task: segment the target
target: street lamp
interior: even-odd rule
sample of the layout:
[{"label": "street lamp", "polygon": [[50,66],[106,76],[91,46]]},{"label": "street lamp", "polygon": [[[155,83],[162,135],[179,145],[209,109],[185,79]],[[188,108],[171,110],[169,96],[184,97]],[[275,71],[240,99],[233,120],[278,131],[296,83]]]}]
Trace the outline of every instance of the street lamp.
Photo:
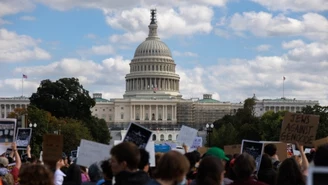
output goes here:
[{"label": "street lamp", "polygon": [[29,126],[30,128],[34,128],[32,127],[36,128],[37,126],[37,124],[35,122],[34,124],[30,123]]},{"label": "street lamp", "polygon": [[209,147],[211,147],[210,140],[210,135],[213,131],[214,126],[213,123],[207,123],[206,125],[206,129],[208,137],[208,143]]}]

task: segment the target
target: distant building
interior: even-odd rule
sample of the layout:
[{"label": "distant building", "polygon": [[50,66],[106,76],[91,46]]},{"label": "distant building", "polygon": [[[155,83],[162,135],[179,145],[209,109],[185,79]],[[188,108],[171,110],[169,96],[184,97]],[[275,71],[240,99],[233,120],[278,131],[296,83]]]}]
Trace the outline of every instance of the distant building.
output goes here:
[{"label": "distant building", "polygon": [[293,99],[281,98],[279,99],[266,99],[260,100],[256,99],[255,102],[256,102],[255,109],[255,115],[259,117],[260,116],[262,116],[265,112],[270,111],[278,112],[279,111],[285,111],[294,112],[301,111],[303,107],[309,106],[313,107],[315,105],[319,105],[319,101],[315,100],[299,100]]},{"label": "distant building", "polygon": [[14,111],[15,108],[27,108],[27,107],[29,104],[30,103],[29,98],[25,97],[0,97],[0,118],[7,118],[7,117],[9,113]]}]

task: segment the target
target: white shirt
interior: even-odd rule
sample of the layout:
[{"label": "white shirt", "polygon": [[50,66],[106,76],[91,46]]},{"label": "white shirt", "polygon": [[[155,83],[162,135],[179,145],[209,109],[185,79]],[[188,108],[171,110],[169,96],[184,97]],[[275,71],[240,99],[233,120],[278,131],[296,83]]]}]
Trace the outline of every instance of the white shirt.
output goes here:
[{"label": "white shirt", "polygon": [[55,185],[62,185],[64,180],[64,176],[65,177],[67,176],[59,169],[58,168],[55,172],[54,177],[54,181]]}]

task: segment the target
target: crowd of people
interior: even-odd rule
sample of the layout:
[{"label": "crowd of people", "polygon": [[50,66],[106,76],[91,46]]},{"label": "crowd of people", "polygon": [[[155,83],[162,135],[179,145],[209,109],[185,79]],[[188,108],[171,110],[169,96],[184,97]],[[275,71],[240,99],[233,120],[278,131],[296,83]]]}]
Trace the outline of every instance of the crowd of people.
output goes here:
[{"label": "crowd of people", "polygon": [[[256,164],[254,158],[250,155],[246,153],[232,155],[226,155],[224,151],[217,147],[210,147],[205,154],[201,154],[197,151],[188,152],[187,146],[184,152],[173,150],[166,153],[155,153],[156,163],[155,167],[151,167],[149,161],[150,155],[145,149],[141,149],[131,142],[123,142],[113,147],[109,153],[110,158],[93,164],[87,167],[76,164],[76,159],[72,161],[64,154],[58,160],[54,168],[43,163],[30,153],[30,148],[28,147],[26,152],[28,156],[21,158],[19,154],[15,143],[12,144],[11,153],[8,155],[3,154],[0,158],[0,184],[9,185],[19,184],[20,185],[132,185],[305,185],[309,166],[314,165],[328,168],[328,144],[321,146],[309,154],[305,154],[303,146],[298,146],[301,155],[291,157],[281,161],[279,159],[276,146],[273,144],[266,144],[259,169],[256,171]],[[314,185],[328,184],[328,177],[324,175],[318,175],[315,179]]]}]

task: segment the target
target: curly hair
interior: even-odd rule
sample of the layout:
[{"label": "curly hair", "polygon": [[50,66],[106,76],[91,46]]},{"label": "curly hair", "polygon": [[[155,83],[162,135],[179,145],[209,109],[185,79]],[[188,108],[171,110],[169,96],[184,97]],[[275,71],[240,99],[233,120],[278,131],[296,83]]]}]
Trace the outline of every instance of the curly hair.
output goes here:
[{"label": "curly hair", "polygon": [[22,185],[54,185],[54,178],[52,173],[49,169],[42,165],[38,164],[24,164],[20,170],[19,175],[19,184]]}]

